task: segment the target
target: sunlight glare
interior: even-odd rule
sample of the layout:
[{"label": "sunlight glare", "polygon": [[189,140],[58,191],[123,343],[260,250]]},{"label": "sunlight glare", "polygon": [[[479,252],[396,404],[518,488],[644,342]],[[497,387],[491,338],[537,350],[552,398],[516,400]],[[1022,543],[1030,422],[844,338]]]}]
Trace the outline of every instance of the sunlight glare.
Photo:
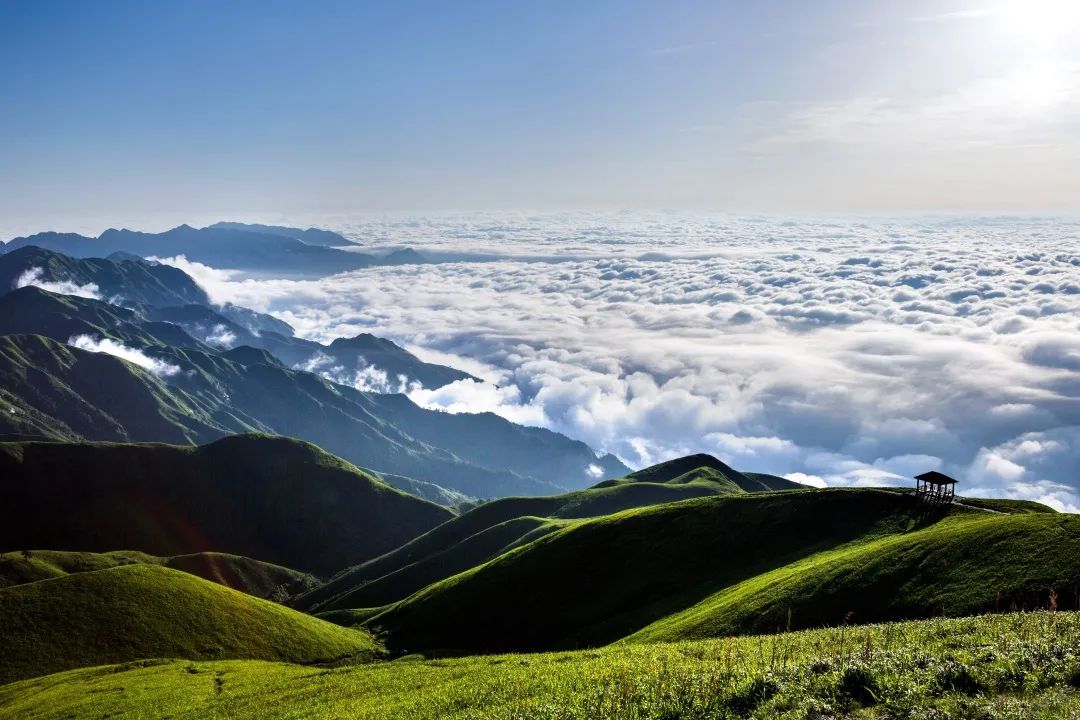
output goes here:
[{"label": "sunlight glare", "polygon": [[999,17],[1009,32],[1021,36],[1037,50],[1054,50],[1061,46],[1067,38],[1080,29],[1080,0],[1007,0],[1000,6]]}]

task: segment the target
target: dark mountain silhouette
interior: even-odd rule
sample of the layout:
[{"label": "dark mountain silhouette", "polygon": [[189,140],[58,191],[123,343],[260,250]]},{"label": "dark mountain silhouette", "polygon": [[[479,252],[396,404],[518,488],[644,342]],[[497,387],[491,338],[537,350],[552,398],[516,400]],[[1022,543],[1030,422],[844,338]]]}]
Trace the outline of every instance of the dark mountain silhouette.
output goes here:
[{"label": "dark mountain silhouette", "polygon": [[238,434],[204,446],[143,445],[84,443],[0,443],[0,506],[21,509],[0,525],[0,548],[60,548],[85,551],[105,551],[123,548],[166,556],[215,550],[243,555],[322,575],[392,549],[452,517],[447,509],[399,490],[302,440]]},{"label": "dark mountain silhouette", "polygon": [[298,239],[310,245],[316,245],[328,247],[345,246],[356,243],[337,233],[325,229],[311,228],[303,229],[288,227],[223,221],[212,224],[208,228],[235,230],[276,235]]}]

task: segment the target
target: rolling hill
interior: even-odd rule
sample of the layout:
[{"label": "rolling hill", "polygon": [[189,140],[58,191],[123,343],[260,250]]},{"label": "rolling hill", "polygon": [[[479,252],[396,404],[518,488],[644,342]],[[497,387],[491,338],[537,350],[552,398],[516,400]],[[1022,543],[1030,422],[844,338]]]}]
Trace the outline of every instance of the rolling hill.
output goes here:
[{"label": "rolling hill", "polygon": [[255,435],[236,435],[200,447],[141,444],[0,442],[0,506],[20,509],[0,525],[0,548],[7,550],[46,548],[99,552],[126,548],[164,557],[212,551],[247,556],[316,574],[326,574],[386,552],[454,516],[445,508],[397,490],[307,442]]},{"label": "rolling hill", "polygon": [[[321,612],[381,605],[400,600],[434,582],[466,570],[519,545],[565,526],[568,520],[601,516],[627,509],[699,497],[763,491],[767,488],[709,455],[699,454],[673,460],[631,474],[624,478],[602,482],[589,489],[549,497],[500,499],[479,505],[385,555],[335,575],[330,582],[294,600],[295,607]],[[805,487],[778,477],[772,484],[788,489]]]},{"label": "rolling hill", "polygon": [[[631,636],[646,639],[710,636],[785,628],[790,608],[792,628],[839,623],[850,617],[866,620],[971,613],[1023,601],[1032,607],[1051,587],[1070,588],[1080,583],[1080,518],[1049,513],[1008,514],[961,506],[933,507],[899,491],[840,489],[708,497],[630,510],[568,525],[459,574],[433,584],[369,617],[367,624],[387,632],[390,647],[476,652],[549,649],[603,644]],[[506,588],[513,588],[514,603],[505,603]]]},{"label": "rolling hill", "polygon": [[303,663],[317,663],[371,658],[378,649],[368,633],[342,628],[182,572],[153,565],[138,564],[94,571],[0,589],[0,627],[4,627],[4,650],[0,659],[0,684],[85,666],[163,658],[204,659],[256,659]]},{"label": "rolling hill", "polygon": [[75,574],[134,564],[152,564],[183,571],[260,598],[281,600],[317,584],[317,580],[309,574],[246,557],[212,552],[205,552],[169,557],[159,557],[136,551],[115,551],[103,553],[45,550],[0,553],[0,588]]},{"label": "rolling hill", "polygon": [[724,588],[683,611],[664,617],[625,639],[629,642],[717,637],[734,632],[769,632],[785,626],[789,611],[792,624],[798,628],[840,624],[840,611],[859,623],[934,616],[963,616],[982,612],[1047,608],[1051,590],[1062,593],[1061,607],[1075,607],[1080,568],[1080,517],[1050,513],[1022,513],[1013,515],[962,514],[916,531],[834,549]]}]

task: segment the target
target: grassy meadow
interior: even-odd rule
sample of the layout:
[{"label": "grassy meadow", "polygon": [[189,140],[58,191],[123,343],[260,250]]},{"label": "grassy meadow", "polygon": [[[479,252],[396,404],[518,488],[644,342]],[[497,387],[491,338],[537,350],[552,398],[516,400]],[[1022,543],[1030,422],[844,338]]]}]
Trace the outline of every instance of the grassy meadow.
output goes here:
[{"label": "grassy meadow", "polygon": [[835,718],[1024,720],[1080,717],[1080,613],[1042,611],[953,619],[905,622],[698,641],[621,645],[582,651],[437,659],[408,656],[392,661],[324,668],[260,661],[151,661],[77,670],[0,687],[0,718],[27,720],[61,717],[194,718],[337,718],[398,720],[506,718],[667,720],[699,718]]}]

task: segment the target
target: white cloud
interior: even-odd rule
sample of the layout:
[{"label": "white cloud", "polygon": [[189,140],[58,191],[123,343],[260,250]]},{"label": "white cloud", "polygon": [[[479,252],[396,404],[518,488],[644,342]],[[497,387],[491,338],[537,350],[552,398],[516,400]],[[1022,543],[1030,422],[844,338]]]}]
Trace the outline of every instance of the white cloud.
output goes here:
[{"label": "white cloud", "polygon": [[823,478],[813,475],[797,472],[786,475],[786,479],[806,485],[821,488],[828,486],[826,482]]},{"label": "white cloud", "polygon": [[235,291],[229,283],[240,282],[236,279],[242,275],[240,271],[228,269],[216,269],[195,261],[189,261],[184,254],[172,257],[166,257],[148,256],[146,260],[172,266],[180,269],[193,278],[207,294],[213,304],[223,304]]},{"label": "white cloud", "polygon": [[[712,452],[742,469],[812,477],[834,485],[906,484],[914,473],[934,468],[959,476],[970,488],[1036,493],[1042,480],[1074,488],[1078,480],[1031,469],[1032,442],[1075,446],[1080,424],[1080,376],[1075,339],[1080,328],[1080,225],[1062,220],[776,220],[754,217],[623,214],[518,215],[367,220],[343,227],[350,236],[390,238],[436,256],[466,259],[430,265],[372,268],[313,281],[216,279],[216,297],[270,312],[294,325],[301,336],[324,341],[368,331],[396,340],[426,359],[456,365],[483,379],[409,393],[417,403],[454,412],[493,411],[512,420],[556,429],[639,466],[690,452]],[[984,448],[1026,471],[1009,477],[1009,465],[980,456]]]},{"label": "white cloud", "polygon": [[232,332],[223,324],[217,324],[212,327],[203,340],[209,344],[227,348],[231,347],[236,341],[236,335]]},{"label": "white cloud", "polygon": [[405,375],[399,374],[391,378],[386,371],[366,363],[361,356],[356,367],[350,368],[335,363],[334,359],[319,351],[306,361],[297,365],[297,369],[315,373],[337,384],[349,386],[361,391],[384,394],[409,394],[415,392],[421,387],[418,381],[412,380]]},{"label": "white cloud", "polygon": [[143,368],[160,377],[171,377],[181,372],[178,366],[150,356],[137,349],[128,347],[123,344],[107,338],[98,338],[85,334],[71,337],[67,344],[85,351],[100,353],[106,353],[126,360]]},{"label": "white cloud", "polygon": [[93,283],[88,283],[84,285],[79,285],[69,280],[57,281],[47,281],[43,279],[44,271],[41,267],[32,267],[23,272],[15,281],[14,288],[20,288],[30,286],[35,286],[50,292],[93,299],[102,299],[97,285]]},{"label": "white cloud", "polygon": [[512,385],[500,387],[494,384],[467,379],[462,379],[436,389],[425,389],[418,385],[409,392],[409,398],[420,406],[452,413],[475,413],[492,412],[518,423],[533,425],[547,425],[548,421],[543,406],[537,403],[523,402],[520,391],[517,387]]},{"label": "white cloud", "polygon": [[1080,463],[1080,427],[1072,426],[1037,432],[1027,432],[991,448],[981,448],[963,475],[974,487],[972,494],[990,496],[1000,495],[1042,502],[1062,511],[1080,512],[1080,491],[1077,474]]}]

